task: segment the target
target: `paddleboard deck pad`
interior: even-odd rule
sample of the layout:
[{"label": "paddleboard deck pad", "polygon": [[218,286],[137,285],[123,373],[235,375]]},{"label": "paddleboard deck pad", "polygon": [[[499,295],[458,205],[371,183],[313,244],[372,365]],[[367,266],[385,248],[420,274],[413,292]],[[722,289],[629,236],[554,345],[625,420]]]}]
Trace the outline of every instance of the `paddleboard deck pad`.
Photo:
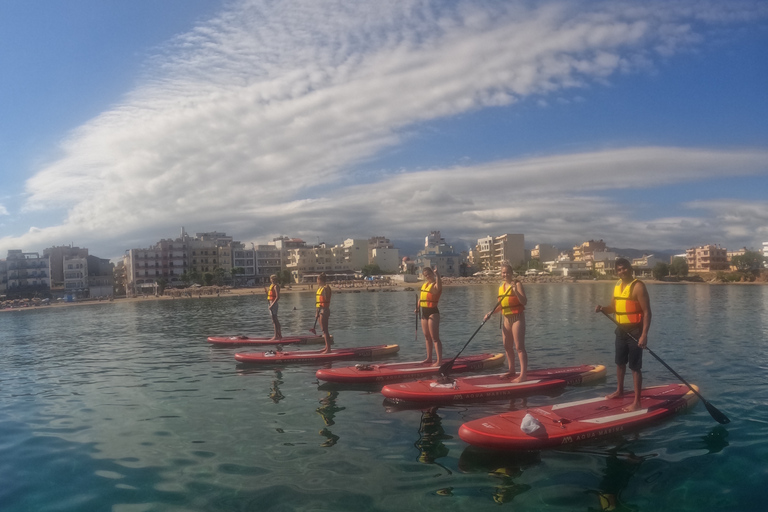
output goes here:
[{"label": "paddleboard deck pad", "polygon": [[[641,409],[627,413],[623,409],[634,401],[634,392],[625,393],[622,398],[612,399],[601,397],[505,413],[478,419],[463,424],[459,430],[459,437],[469,444],[483,448],[506,450],[536,450],[561,447],[580,442],[591,441],[647,426],[691,407],[698,401],[697,396],[683,383],[645,388],[641,395]],[[525,414],[530,414],[538,425],[537,429],[528,434],[522,430]]]},{"label": "paddleboard deck pad", "polygon": [[[420,361],[377,364],[360,364],[352,366],[337,368],[325,368],[317,370],[316,377],[320,380],[336,383],[363,383],[392,382],[423,377],[438,375],[439,371],[439,366],[426,365]],[[454,362],[451,372],[464,372],[479,371],[500,366],[504,361],[504,354],[495,354],[486,353],[461,357]]]},{"label": "paddleboard deck pad", "polygon": [[[313,335],[293,335],[284,337],[279,340],[272,340],[271,337],[255,337],[240,335],[235,335],[231,336],[210,336],[206,339],[209,343],[221,346],[239,346],[252,345],[256,346],[265,345],[292,345],[315,344],[323,344],[324,340],[323,336]],[[334,339],[331,335],[331,343]]]},{"label": "paddleboard deck pad", "polygon": [[296,363],[313,362],[319,362],[348,359],[358,359],[371,358],[395,353],[400,349],[398,344],[360,347],[336,348],[326,353],[322,353],[322,350],[269,351],[265,352],[243,353],[236,353],[235,358],[238,362],[256,364]]},{"label": "paddleboard deck pad", "polygon": [[533,370],[528,372],[526,381],[517,383],[511,382],[512,378],[499,374],[471,376],[452,379],[448,383],[437,380],[421,380],[396,384],[388,384],[382,389],[382,393],[388,400],[396,402],[412,402],[437,404],[485,400],[521,396],[563,388],[567,385],[577,385],[597,380],[605,376],[606,368],[602,365],[583,365],[579,366]]}]

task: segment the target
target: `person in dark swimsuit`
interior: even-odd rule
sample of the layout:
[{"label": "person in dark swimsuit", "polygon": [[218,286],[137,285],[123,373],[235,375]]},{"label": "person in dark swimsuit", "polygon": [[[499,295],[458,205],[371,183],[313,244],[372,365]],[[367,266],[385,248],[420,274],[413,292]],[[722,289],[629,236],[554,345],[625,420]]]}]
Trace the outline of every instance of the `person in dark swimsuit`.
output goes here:
[{"label": "person in dark swimsuit", "polygon": [[432,355],[434,350],[436,357],[435,366],[439,366],[442,362],[442,344],[439,337],[439,330],[440,314],[437,306],[442,290],[442,282],[438,271],[426,266],[423,271],[423,276],[425,281],[421,288],[420,293],[419,307],[421,311],[421,320],[422,328],[425,338],[427,356],[422,364],[432,364]]}]

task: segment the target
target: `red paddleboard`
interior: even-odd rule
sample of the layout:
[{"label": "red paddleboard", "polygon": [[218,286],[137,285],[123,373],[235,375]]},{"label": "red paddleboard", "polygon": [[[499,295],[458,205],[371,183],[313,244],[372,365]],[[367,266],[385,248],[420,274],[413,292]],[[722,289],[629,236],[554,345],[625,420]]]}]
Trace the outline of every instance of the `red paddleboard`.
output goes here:
[{"label": "red paddleboard", "polygon": [[235,353],[235,359],[240,362],[258,364],[293,363],[329,361],[347,359],[367,358],[396,353],[399,349],[398,344],[361,347],[337,348],[323,354],[321,350],[272,351],[251,353]]},{"label": "red paddleboard", "polygon": [[[479,419],[464,423],[459,430],[459,437],[469,444],[483,448],[509,450],[534,450],[564,446],[574,443],[593,440],[646,426],[692,406],[698,401],[697,397],[685,384],[673,384],[643,389],[641,397],[641,410],[624,412],[623,407],[630,405],[635,397],[633,392],[626,393],[620,399],[609,399],[602,397],[511,412]],[[530,414],[541,426],[529,435],[520,428],[526,414]]]},{"label": "red paddleboard", "polygon": [[[285,337],[279,340],[272,340],[271,337],[254,337],[239,335],[231,336],[209,336],[206,340],[210,343],[223,346],[257,345],[268,345],[319,344],[323,344],[324,340],[322,336],[312,335],[293,335]],[[333,338],[331,335],[331,342],[333,342]]]},{"label": "red paddleboard", "polygon": [[[337,383],[362,383],[391,382],[435,375],[439,373],[439,366],[432,366],[426,365],[419,361],[410,362],[379,364],[365,364],[339,368],[319,369],[316,373],[316,377],[321,380]],[[504,354],[487,354],[481,354],[456,358],[452,368],[451,372],[464,372],[477,371],[502,365],[504,361]]]},{"label": "red paddleboard", "polygon": [[424,380],[387,385],[381,390],[385,397],[395,402],[446,403],[473,401],[520,396],[562,388],[566,386],[585,383],[605,377],[606,369],[604,365],[583,365],[581,366],[533,370],[528,372],[526,381],[517,383],[509,382],[513,379],[499,374],[483,375],[457,378],[447,383],[442,383],[438,380]]}]

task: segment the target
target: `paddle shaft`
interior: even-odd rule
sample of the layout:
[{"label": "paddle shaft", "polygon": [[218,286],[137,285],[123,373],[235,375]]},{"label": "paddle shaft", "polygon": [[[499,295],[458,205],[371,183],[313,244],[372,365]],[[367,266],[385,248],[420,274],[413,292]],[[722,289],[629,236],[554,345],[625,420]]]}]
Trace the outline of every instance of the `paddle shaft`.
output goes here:
[{"label": "paddle shaft", "polygon": [[448,363],[441,365],[439,369],[439,373],[443,375],[450,370],[457,359],[464,350],[487,321],[493,313],[499,306],[506,296],[513,290],[515,285],[513,283],[498,300],[496,304],[489,314],[487,318],[485,318],[455,357]]},{"label": "paddle shaft", "polygon": [[[730,423],[730,421],[726,416],[711,404],[689,383],[665,362],[654,352],[646,346],[643,348],[646,350],[657,360],[690,389],[702,402],[715,420],[722,424]],[[618,321],[603,310],[600,311],[620,328],[621,326]],[[624,331],[631,339],[639,344],[639,340],[629,332]]]},{"label": "paddle shaft", "polygon": [[415,324],[415,328],[414,341],[416,342],[418,339],[418,327],[420,315],[420,297],[418,293],[416,295]]}]

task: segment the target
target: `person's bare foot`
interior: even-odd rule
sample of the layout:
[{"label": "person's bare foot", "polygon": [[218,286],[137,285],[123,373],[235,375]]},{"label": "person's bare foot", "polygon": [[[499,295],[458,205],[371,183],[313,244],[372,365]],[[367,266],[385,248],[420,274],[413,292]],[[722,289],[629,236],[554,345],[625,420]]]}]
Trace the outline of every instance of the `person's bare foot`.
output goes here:
[{"label": "person's bare foot", "polygon": [[604,397],[607,399],[612,399],[621,398],[623,395],[623,391],[618,391],[618,390]]},{"label": "person's bare foot", "polygon": [[432,365],[431,366],[437,367],[441,366],[442,362],[441,360],[436,360],[436,362]]},{"label": "person's bare foot", "polygon": [[508,380],[513,378],[517,375],[516,374],[515,372],[509,372],[499,375],[499,379],[502,380]]},{"label": "person's bare foot", "polygon": [[631,412],[636,411],[641,409],[641,404],[636,402],[634,402],[628,406],[624,407],[623,410],[625,412]]},{"label": "person's bare foot", "polygon": [[521,374],[521,375],[511,380],[512,383],[517,383],[524,382],[527,378],[528,377],[524,374]]}]

